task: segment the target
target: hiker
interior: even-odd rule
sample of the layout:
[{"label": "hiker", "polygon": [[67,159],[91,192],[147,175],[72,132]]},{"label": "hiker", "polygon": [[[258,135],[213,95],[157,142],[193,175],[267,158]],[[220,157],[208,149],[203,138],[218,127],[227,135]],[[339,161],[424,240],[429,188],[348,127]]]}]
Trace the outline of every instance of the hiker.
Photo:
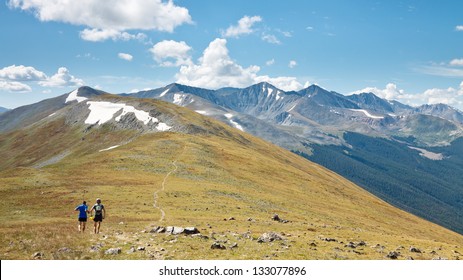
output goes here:
[{"label": "hiker", "polygon": [[100,229],[100,225],[103,219],[105,218],[106,214],[105,209],[103,204],[101,204],[101,200],[102,199],[98,198],[95,205],[93,205],[90,211],[90,212],[93,216],[93,210],[95,210],[95,214],[93,219],[94,223],[94,233],[97,234],[98,234]]},{"label": "hiker", "polygon": [[86,205],[86,201],[83,201],[83,203],[75,208],[75,211],[79,211],[78,221],[79,221],[78,227],[78,231],[80,232],[84,232],[86,227],[87,218],[88,206]]}]

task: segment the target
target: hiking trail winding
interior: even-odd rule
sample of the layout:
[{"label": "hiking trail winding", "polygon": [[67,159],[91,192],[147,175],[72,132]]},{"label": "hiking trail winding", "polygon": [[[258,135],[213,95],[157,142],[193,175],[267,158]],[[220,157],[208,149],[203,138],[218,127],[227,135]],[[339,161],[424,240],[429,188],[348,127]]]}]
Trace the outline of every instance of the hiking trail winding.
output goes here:
[{"label": "hiking trail winding", "polygon": [[183,153],[182,154],[178,156],[178,158],[173,161],[172,164],[174,167],[174,169],[173,169],[166,174],[162,182],[161,187],[161,188],[155,191],[153,195],[154,200],[153,207],[157,209],[161,212],[161,217],[158,222],[162,222],[164,220],[165,216],[165,212],[158,204],[158,193],[165,190],[166,183],[168,178],[172,173],[176,172],[178,168],[177,164],[176,164],[178,159]]}]

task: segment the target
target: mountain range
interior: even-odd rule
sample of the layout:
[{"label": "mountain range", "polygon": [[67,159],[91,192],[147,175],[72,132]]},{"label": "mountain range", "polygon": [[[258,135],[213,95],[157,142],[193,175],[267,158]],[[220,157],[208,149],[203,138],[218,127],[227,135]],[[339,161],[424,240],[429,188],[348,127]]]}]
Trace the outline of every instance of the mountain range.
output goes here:
[{"label": "mountain range", "polygon": [[[0,116],[0,191],[2,198],[0,224],[0,255],[5,259],[275,259],[459,259],[463,236],[394,207],[335,173],[294,153],[244,132],[253,122],[273,133],[280,133],[281,128],[265,120],[226,108],[222,105],[209,105],[207,112],[224,112],[223,119],[228,125],[188,109],[159,100],[110,94],[87,87],[82,87],[64,95],[9,111]],[[100,234],[77,234],[77,214],[72,210],[84,200],[90,201],[101,197],[108,214],[102,225]],[[173,102],[198,106],[195,110],[206,109],[207,93],[214,93],[206,90],[198,95],[172,95]],[[236,99],[233,106],[269,116],[271,112],[254,108]],[[316,152],[307,140],[299,145],[305,150]],[[294,141],[302,139],[289,128],[286,132]],[[283,92],[272,92],[274,99],[288,96]],[[242,98],[254,99],[253,95],[241,90]],[[224,95],[232,94],[239,89],[222,89]],[[186,228],[197,234],[175,234]],[[294,99],[303,97],[301,93],[288,93]],[[332,143],[336,136],[326,134],[326,139]],[[352,139],[345,137],[338,143],[351,143]],[[425,151],[410,149],[418,154]],[[336,94],[334,100],[342,101]],[[270,107],[279,105],[266,103]]]},{"label": "mountain range", "polygon": [[0,107],[0,114],[9,110],[9,109],[2,107]]},{"label": "mountain range", "polygon": [[314,85],[299,91],[285,92],[268,83],[260,83],[246,88],[226,88],[211,90],[175,84],[153,90],[139,92],[125,95],[134,97],[159,99],[192,109],[197,112],[221,121],[299,154],[336,172],[390,203],[408,211],[462,233],[463,229],[463,177],[462,160],[463,112],[444,104],[424,105],[415,108],[398,102],[382,99],[372,93],[364,93],[347,96]]}]

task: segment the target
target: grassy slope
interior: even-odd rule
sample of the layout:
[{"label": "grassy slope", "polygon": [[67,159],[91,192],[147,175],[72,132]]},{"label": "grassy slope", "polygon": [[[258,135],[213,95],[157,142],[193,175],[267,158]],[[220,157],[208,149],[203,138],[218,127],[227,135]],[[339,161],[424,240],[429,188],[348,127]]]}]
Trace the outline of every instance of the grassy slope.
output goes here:
[{"label": "grassy slope", "polygon": [[[85,135],[81,126],[63,128],[63,119],[58,119],[27,130],[0,135],[0,157],[8,159],[11,169],[3,167],[0,173],[0,210],[4,213],[0,218],[0,259],[29,259],[36,252],[42,252],[46,259],[334,259],[384,259],[388,252],[398,250],[402,258],[429,259],[439,256],[451,259],[459,258],[463,237],[390,206],[339,176],[290,152],[181,108],[154,101],[148,101],[161,105],[200,134],[162,133],[136,135],[130,131],[115,132],[108,126],[96,129]],[[75,207],[85,198],[91,205],[96,197],[101,197],[108,212],[100,235],[91,234],[91,222],[85,234],[78,234]],[[207,238],[148,233],[153,226],[196,226]],[[70,154],[58,163],[39,168],[32,168],[46,152],[59,155],[66,149]],[[259,244],[256,239],[263,233],[272,231],[282,235],[285,240]],[[104,255],[105,248],[120,247],[123,252],[116,256]],[[224,242],[227,250],[213,250],[209,247],[215,241]],[[283,224],[270,220],[274,212],[291,222]],[[367,245],[355,248],[344,247],[350,242],[366,241]],[[99,152],[100,149],[127,142],[128,138],[134,140],[113,150]],[[166,214],[161,222],[161,211],[153,206],[157,191],[157,204]],[[420,248],[424,253],[411,253],[408,249],[411,245]],[[128,252],[130,248],[146,247],[144,251]],[[45,136],[50,130],[50,126],[56,127],[55,133]],[[98,252],[90,252],[92,246],[102,247]],[[332,242],[322,241],[325,237],[337,239]],[[232,249],[227,248],[236,242],[238,247]],[[49,140],[42,142],[34,141],[41,138]],[[23,149],[33,144],[34,149]]]}]

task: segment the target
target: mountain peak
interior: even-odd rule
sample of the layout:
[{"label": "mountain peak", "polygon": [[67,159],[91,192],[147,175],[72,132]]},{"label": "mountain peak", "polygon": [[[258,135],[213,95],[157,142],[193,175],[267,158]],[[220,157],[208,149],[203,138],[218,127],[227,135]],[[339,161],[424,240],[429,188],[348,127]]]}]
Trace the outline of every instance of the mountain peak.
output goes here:
[{"label": "mountain peak", "polygon": [[91,97],[100,95],[105,94],[106,94],[106,92],[99,90],[97,90],[88,86],[82,86],[69,93],[69,94],[66,99],[65,103],[68,103],[74,101],[81,102],[86,100]]}]

